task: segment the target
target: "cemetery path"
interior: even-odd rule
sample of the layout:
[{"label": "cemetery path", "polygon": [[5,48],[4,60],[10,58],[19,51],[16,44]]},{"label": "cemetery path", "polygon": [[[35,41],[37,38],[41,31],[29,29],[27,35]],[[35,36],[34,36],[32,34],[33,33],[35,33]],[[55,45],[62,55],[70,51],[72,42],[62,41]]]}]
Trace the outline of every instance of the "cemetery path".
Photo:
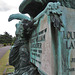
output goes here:
[{"label": "cemetery path", "polygon": [[12,46],[6,46],[1,48],[0,49],[0,60],[4,55],[11,47]]}]

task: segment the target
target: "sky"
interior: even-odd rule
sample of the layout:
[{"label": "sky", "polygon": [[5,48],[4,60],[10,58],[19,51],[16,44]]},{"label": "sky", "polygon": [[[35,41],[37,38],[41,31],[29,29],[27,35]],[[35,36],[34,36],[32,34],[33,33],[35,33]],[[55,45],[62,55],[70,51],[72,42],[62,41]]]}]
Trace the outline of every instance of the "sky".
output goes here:
[{"label": "sky", "polygon": [[15,32],[16,28],[15,29],[15,24],[18,23],[18,20],[14,20],[10,22],[8,22],[8,19],[11,14],[13,14],[20,13],[18,7],[19,9],[19,6],[23,0],[0,0],[0,34],[4,34],[4,32],[8,32],[10,35],[15,36]]}]

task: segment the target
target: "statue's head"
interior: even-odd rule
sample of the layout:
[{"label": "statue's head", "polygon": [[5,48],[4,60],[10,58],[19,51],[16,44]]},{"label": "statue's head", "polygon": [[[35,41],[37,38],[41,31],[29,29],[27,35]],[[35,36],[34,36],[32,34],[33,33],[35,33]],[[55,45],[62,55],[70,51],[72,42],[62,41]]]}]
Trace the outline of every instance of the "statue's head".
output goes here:
[{"label": "statue's head", "polygon": [[18,21],[20,22],[15,25],[16,27],[16,33],[15,31],[16,37],[20,37],[23,38],[24,36],[23,32],[24,34],[23,30],[24,32],[24,28],[21,21]]},{"label": "statue's head", "polygon": [[[25,32],[26,28],[24,28],[28,26],[26,25],[29,21],[30,23],[30,18],[28,16],[21,14],[12,14],[11,16],[10,14],[8,21],[12,21],[14,19],[20,20],[19,23],[16,24],[16,32],[15,33],[17,37],[21,38],[25,38],[26,33]],[[23,23],[23,20],[25,20],[25,23]]]},{"label": "statue's head", "polygon": [[31,21],[24,19],[20,21],[18,21],[20,22],[15,25],[16,27],[16,33],[15,31],[16,37],[25,38],[25,39],[29,38],[29,31],[32,29],[29,29],[29,24]]}]

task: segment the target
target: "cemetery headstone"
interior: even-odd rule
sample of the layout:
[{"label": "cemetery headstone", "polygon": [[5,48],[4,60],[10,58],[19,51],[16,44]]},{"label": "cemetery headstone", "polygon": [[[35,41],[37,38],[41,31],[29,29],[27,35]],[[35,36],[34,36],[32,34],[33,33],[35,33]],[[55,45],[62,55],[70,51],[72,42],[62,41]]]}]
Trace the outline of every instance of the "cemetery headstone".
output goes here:
[{"label": "cemetery headstone", "polygon": [[[68,73],[65,75],[75,75],[75,9],[67,8],[63,7],[61,8],[63,12],[62,15],[62,17],[61,17],[64,24],[64,30],[65,31],[61,32],[61,36],[62,40],[61,45],[62,48],[61,49],[62,53],[61,51],[62,55],[61,53],[62,59],[61,57],[62,66],[62,70],[64,71],[62,71],[64,74],[63,75],[65,74],[66,71]],[[64,69],[65,70],[63,70],[63,69]]]},{"label": "cemetery headstone", "polygon": [[34,31],[32,34],[32,36],[30,40],[30,61],[37,66],[39,71],[41,74],[42,75],[57,75],[55,74],[60,75],[75,75],[75,24],[74,26],[75,22],[75,9],[68,8],[64,7],[60,7],[61,11],[62,9],[61,21],[63,22],[64,28],[60,28],[62,29],[60,31],[52,26],[50,17],[52,16],[44,14],[43,17],[40,18],[38,27]]}]

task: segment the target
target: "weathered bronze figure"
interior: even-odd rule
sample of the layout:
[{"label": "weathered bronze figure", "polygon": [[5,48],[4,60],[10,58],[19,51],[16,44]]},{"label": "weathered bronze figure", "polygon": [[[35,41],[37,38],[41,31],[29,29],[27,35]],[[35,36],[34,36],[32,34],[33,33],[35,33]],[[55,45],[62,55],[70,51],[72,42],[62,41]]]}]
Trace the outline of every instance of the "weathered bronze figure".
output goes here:
[{"label": "weathered bronze figure", "polygon": [[[10,21],[14,19],[17,19],[22,20],[17,24],[16,25],[16,33],[17,39],[11,49],[11,51],[9,57],[9,64],[15,67],[15,70],[14,75],[39,75],[39,74],[36,67],[31,64],[30,61],[29,45],[29,38],[32,31],[33,30],[35,29],[35,25],[34,27],[33,24],[35,22],[28,21],[30,20],[27,16],[23,15],[23,19],[21,15],[23,14],[14,14],[10,16],[8,20]],[[30,28],[29,30],[27,29]],[[14,16],[15,15],[17,16]]]},{"label": "weathered bronze figure", "polygon": [[22,0],[24,1],[20,4],[19,9],[19,11],[22,13],[27,13],[33,18],[38,15],[41,11],[45,9],[46,5],[50,2],[57,2],[57,1],[61,3],[62,6],[70,7],[71,8],[75,8],[74,4],[75,6],[75,2],[72,0]]}]

